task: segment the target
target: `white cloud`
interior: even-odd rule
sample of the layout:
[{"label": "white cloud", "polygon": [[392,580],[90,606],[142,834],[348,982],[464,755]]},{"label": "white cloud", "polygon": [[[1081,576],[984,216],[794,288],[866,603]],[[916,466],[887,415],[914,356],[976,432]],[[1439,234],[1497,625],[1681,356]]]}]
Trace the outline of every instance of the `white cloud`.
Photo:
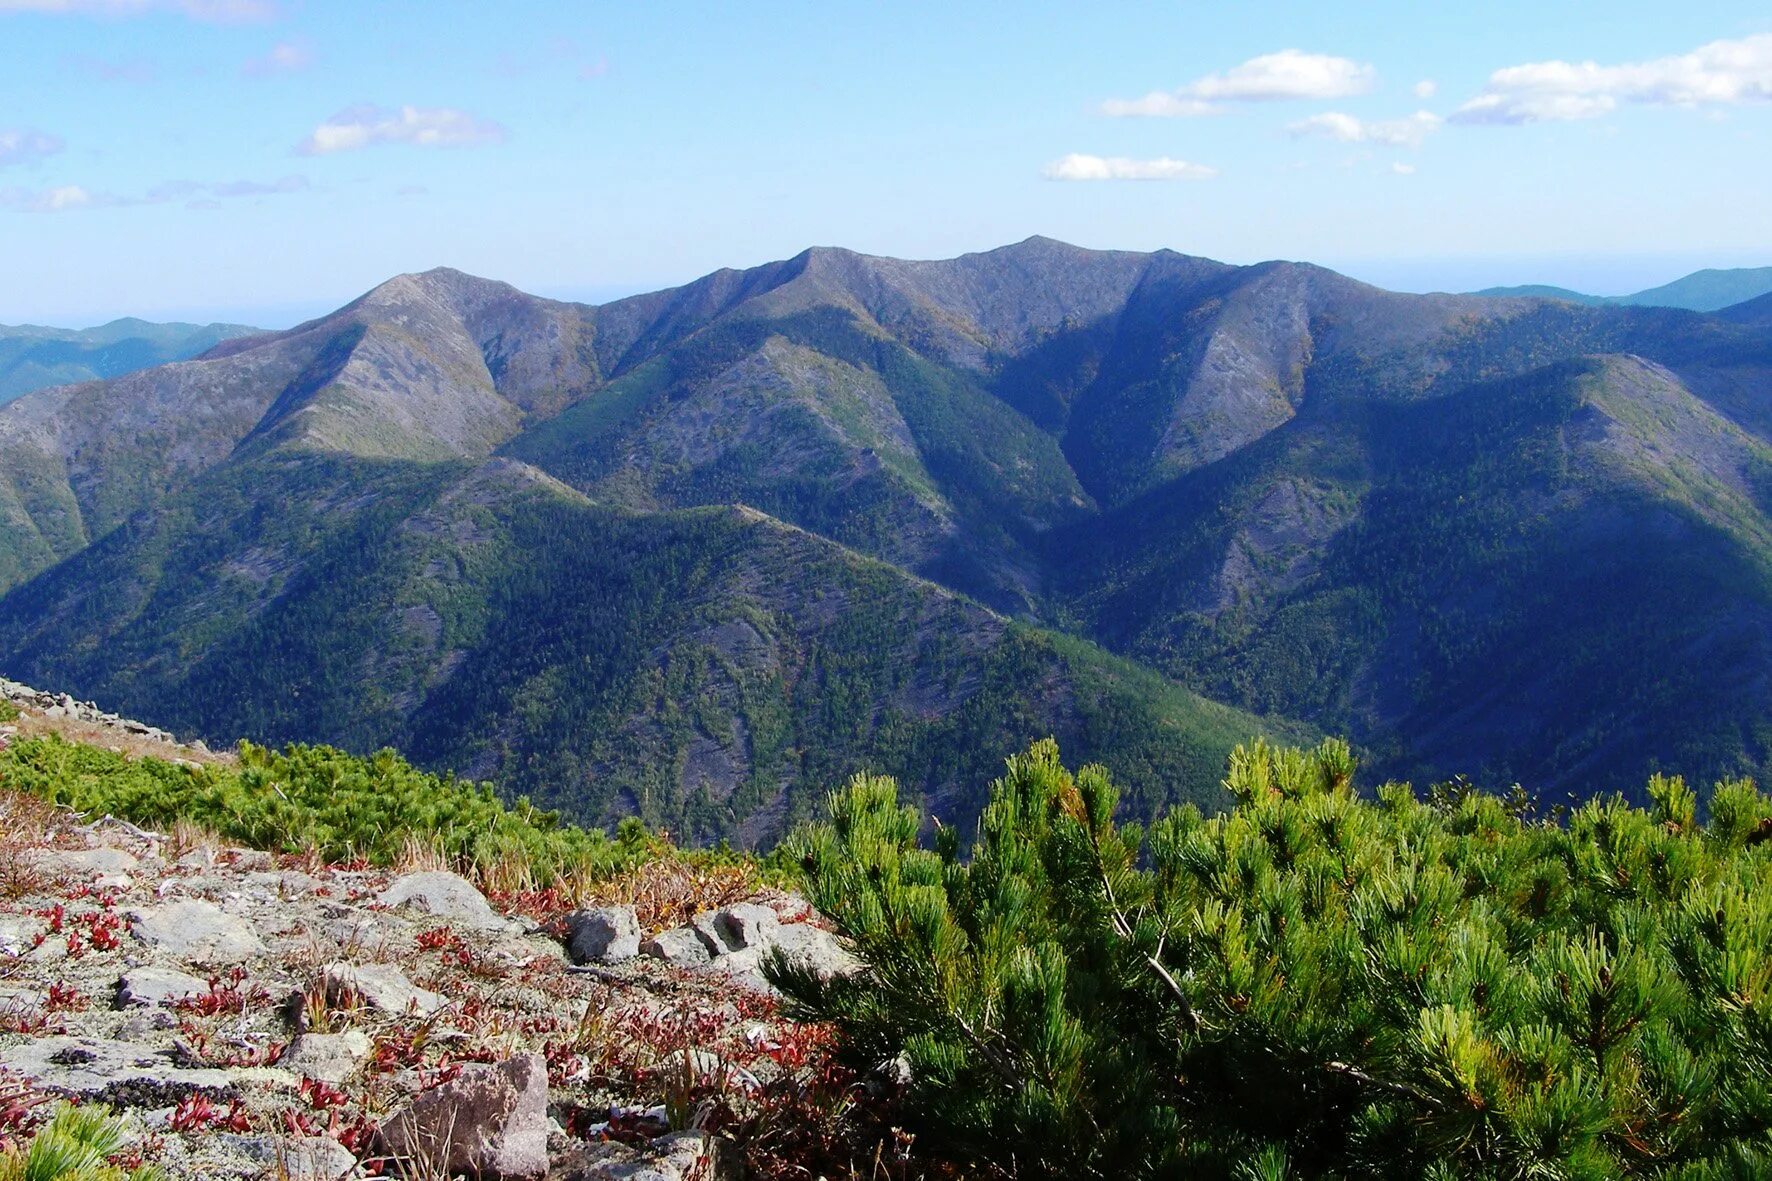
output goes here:
[{"label": "white cloud", "polygon": [[1373,67],[1346,58],[1285,49],[1275,53],[1259,56],[1221,73],[1206,75],[1172,92],[1156,92],[1135,100],[1110,100],[1101,107],[1103,114],[1122,116],[1194,116],[1217,113],[1223,102],[1342,98],[1369,92],[1376,76]]},{"label": "white cloud", "polygon": [[1772,34],[1759,34],[1736,40],[1717,40],[1684,54],[1633,63],[1605,66],[1592,61],[1578,63],[1556,60],[1514,66],[1494,71],[1483,91],[1452,115],[1456,122],[1517,125],[1537,122],[1587,119],[1611,114],[1623,103],[1691,107],[1772,101]]},{"label": "white cloud", "polygon": [[242,74],[248,77],[269,77],[284,74],[299,72],[308,68],[313,64],[314,56],[311,50],[305,43],[297,41],[285,41],[275,45],[264,55],[250,59],[242,66]]},{"label": "white cloud", "polygon": [[1342,112],[1329,112],[1311,116],[1288,125],[1287,132],[1295,138],[1314,136],[1327,138],[1346,143],[1367,143],[1398,147],[1419,148],[1428,135],[1439,129],[1444,120],[1429,111],[1419,111],[1408,117],[1394,120],[1366,121]]},{"label": "white cloud", "polygon": [[1438,92],[1438,85],[1433,79],[1423,79],[1415,84],[1412,88],[1412,93],[1418,98],[1426,100],[1433,97]]},{"label": "white cloud", "polygon": [[1197,99],[1184,98],[1172,93],[1159,91],[1148,94],[1142,98],[1129,100],[1111,99],[1102,103],[1100,109],[1103,114],[1114,117],[1195,117],[1223,113],[1223,106]]},{"label": "white cloud", "polygon": [[67,185],[35,190],[14,187],[0,190],[0,206],[23,212],[58,212],[123,204],[122,200],[108,194],[95,194],[78,185]]},{"label": "white cloud", "polygon": [[1417,171],[1415,165],[1401,162],[1395,162],[1390,165],[1390,170],[1393,174],[1405,176],[1412,175]]},{"label": "white cloud", "polygon": [[1209,179],[1217,175],[1217,169],[1167,157],[1142,160],[1124,157],[1106,157],[1072,153],[1048,165],[1043,174],[1048,180],[1069,181]]},{"label": "white cloud", "polygon": [[58,137],[37,131],[15,130],[0,130],[0,167],[34,162],[58,153],[64,149],[65,143]]},{"label": "white cloud", "polygon": [[66,185],[38,189],[12,188],[0,189],[0,207],[20,212],[48,213],[131,206],[158,205],[181,201],[190,209],[217,209],[223,200],[299,192],[308,188],[310,183],[305,176],[290,175],[271,182],[239,180],[226,182],[170,181],[157,186],[140,196],[127,196],[105,192],[94,192],[78,185]]},{"label": "white cloud", "polygon": [[385,144],[402,143],[428,147],[466,147],[502,143],[508,135],[503,126],[454,108],[424,108],[407,105],[396,110],[361,104],[338,113],[319,126],[296,147],[302,155],[321,155]]},{"label": "white cloud", "polygon": [[83,15],[116,18],[141,16],[156,13],[168,13],[207,23],[246,23],[275,19],[281,11],[275,0],[0,0],[0,12],[23,12],[58,15]]}]

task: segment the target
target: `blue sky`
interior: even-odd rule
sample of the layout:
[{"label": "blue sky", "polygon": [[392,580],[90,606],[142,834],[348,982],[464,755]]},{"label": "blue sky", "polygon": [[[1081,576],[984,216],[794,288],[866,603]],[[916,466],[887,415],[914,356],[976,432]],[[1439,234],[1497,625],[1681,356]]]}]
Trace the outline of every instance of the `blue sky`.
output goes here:
[{"label": "blue sky", "polygon": [[0,322],[93,323],[119,314],[284,323],[331,308],[395,273],[447,264],[556,296],[596,300],[832,244],[907,257],[941,257],[1044,234],[1090,246],[1175,249],[1237,262],[1306,258],[1385,285],[1417,290],[1545,280],[1610,294],[1659,283],[1700,266],[1772,265],[1772,12],[1756,2],[1488,2],[1481,5],[1230,3],[598,3],[282,0],[0,0]]}]

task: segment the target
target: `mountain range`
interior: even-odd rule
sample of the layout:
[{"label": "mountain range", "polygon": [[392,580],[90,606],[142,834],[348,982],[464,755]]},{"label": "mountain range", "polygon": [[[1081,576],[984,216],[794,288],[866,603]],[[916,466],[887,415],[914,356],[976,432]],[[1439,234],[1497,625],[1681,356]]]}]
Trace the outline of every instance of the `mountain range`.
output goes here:
[{"label": "mountain range", "polygon": [[693,839],[766,843],[857,767],[892,772],[945,822],[969,824],[998,760],[1031,738],[1055,733],[1071,758],[1106,762],[1137,814],[1182,801],[1216,806],[1225,752],[1251,735],[1349,734],[1381,774],[1519,781],[1544,797],[1639,787],[1652,768],[1708,777],[1764,771],[1772,741],[1772,309],[1759,300],[1718,315],[1536,299],[1387,293],[1306,263],[1238,267],[1172,253],[1095,252],[1040,238],[985,253],[917,263],[830,249],[596,307],[550,301],[447,269],[394,278],[333,314],[289,330],[224,341],[197,359],[30,394],[0,412],[0,668],[186,734],[399,745],[425,764],[495,781],[596,824],[633,812]]},{"label": "mountain range", "polygon": [[1473,294],[1492,296],[1552,298],[1591,306],[1639,306],[1670,307],[1703,312],[1716,312],[1772,292],[1772,267],[1755,268],[1704,269],[1657,287],[1622,296],[1595,296],[1556,286],[1534,285],[1489,288]]},{"label": "mountain range", "polygon": [[0,406],[34,389],[119,376],[154,365],[196,357],[220,342],[260,331],[246,326],[229,324],[156,323],[125,317],[94,328],[75,330],[34,326],[0,326]]}]

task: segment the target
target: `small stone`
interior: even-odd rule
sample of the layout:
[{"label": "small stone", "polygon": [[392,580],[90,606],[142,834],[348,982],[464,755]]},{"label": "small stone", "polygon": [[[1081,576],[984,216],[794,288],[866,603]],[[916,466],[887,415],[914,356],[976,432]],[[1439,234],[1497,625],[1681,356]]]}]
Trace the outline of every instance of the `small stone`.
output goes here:
[{"label": "small stone", "polygon": [[352,1074],[371,1051],[372,1045],[367,1035],[357,1030],[349,1030],[341,1033],[327,1034],[308,1032],[297,1036],[278,1060],[279,1067],[304,1076],[334,1083],[341,1082]]},{"label": "small stone", "polygon": [[117,995],[119,1007],[146,1006],[170,1006],[180,999],[209,992],[209,985],[206,981],[185,973],[164,967],[146,966],[128,971],[118,980]]},{"label": "small stone", "polygon": [[712,957],[707,944],[693,928],[681,927],[663,931],[642,943],[640,947],[641,953],[680,967],[693,967],[707,964]]},{"label": "small stone", "polygon": [[256,933],[246,922],[201,899],[181,899],[155,907],[130,912],[131,934],[145,945],[194,963],[211,964],[235,963],[265,953],[265,946]]},{"label": "small stone", "polygon": [[274,1150],[279,1172],[273,1175],[292,1181],[336,1181],[355,1174],[358,1162],[356,1156],[333,1138],[320,1136],[296,1138],[278,1144]]},{"label": "small stone", "polygon": [[432,871],[405,875],[395,880],[376,900],[383,905],[391,907],[407,907],[473,929],[492,931],[508,930],[511,924],[495,912],[482,894],[468,880],[457,874],[443,871]]},{"label": "small stone", "polygon": [[385,1153],[427,1165],[427,1171],[495,1179],[541,1178],[548,1173],[547,1133],[548,1129],[546,1060],[538,1053],[518,1055],[496,1066],[469,1068],[454,1080],[415,1096],[409,1105],[383,1125],[380,1136]]},{"label": "small stone", "polygon": [[396,1015],[415,1012],[420,1016],[428,1016],[448,1004],[445,997],[414,985],[398,967],[390,964],[355,964],[336,962],[326,966],[321,973],[329,1003],[342,1004],[353,994],[369,1007]]},{"label": "small stone", "polygon": [[641,934],[634,909],[630,906],[607,906],[577,910],[566,918],[568,936],[567,947],[573,963],[616,963],[631,959],[639,953]]},{"label": "small stone", "polygon": [[0,915],[0,953],[15,957],[25,954],[37,946],[38,937],[47,933],[47,924],[39,917],[23,915]]}]

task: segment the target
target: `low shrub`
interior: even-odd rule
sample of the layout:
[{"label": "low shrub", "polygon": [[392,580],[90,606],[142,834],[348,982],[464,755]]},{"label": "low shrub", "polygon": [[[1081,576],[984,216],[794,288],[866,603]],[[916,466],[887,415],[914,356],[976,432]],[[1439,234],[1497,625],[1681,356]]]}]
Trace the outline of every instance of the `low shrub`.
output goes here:
[{"label": "low shrub", "polygon": [[1236,807],[1212,819],[1186,808],[1143,830],[1113,823],[1117,793],[1099,767],[1067,772],[1049,741],[1008,762],[965,860],[951,829],[920,848],[921,821],[890,780],[862,776],[831,798],[831,819],[791,839],[811,900],[853,944],[868,971],[824,981],[775,961],[765,969],[790,998],[790,1015],[833,1023],[844,1059],[857,1069],[908,1068],[908,1118],[920,1144],[967,1166],[1017,1177],[1385,1178],[1746,1178],[1772,1174],[1772,801],[1746,781],[1718,784],[1700,824],[1695,794],[1676,778],[1653,779],[1648,810],[1600,798],[1559,819],[1536,818],[1516,802],[1460,786],[1422,799],[1398,783],[1361,798],[1347,746],[1333,741],[1309,752],[1254,745],[1233,754],[1226,783]]},{"label": "low shrub", "polygon": [[571,825],[522,799],[507,805],[490,786],[418,770],[391,750],[360,757],[324,746],[291,745],[280,752],[242,743],[236,765],[185,766],[151,758],[137,759],[49,735],[16,741],[0,753],[0,787],[24,792],[89,815],[109,814],[155,828],[203,828],[242,845],[339,861],[362,858],[381,865],[394,864],[419,844],[467,873],[545,885],[564,879],[592,881],[638,864],[664,847],[637,822],[619,827],[616,837]]}]

